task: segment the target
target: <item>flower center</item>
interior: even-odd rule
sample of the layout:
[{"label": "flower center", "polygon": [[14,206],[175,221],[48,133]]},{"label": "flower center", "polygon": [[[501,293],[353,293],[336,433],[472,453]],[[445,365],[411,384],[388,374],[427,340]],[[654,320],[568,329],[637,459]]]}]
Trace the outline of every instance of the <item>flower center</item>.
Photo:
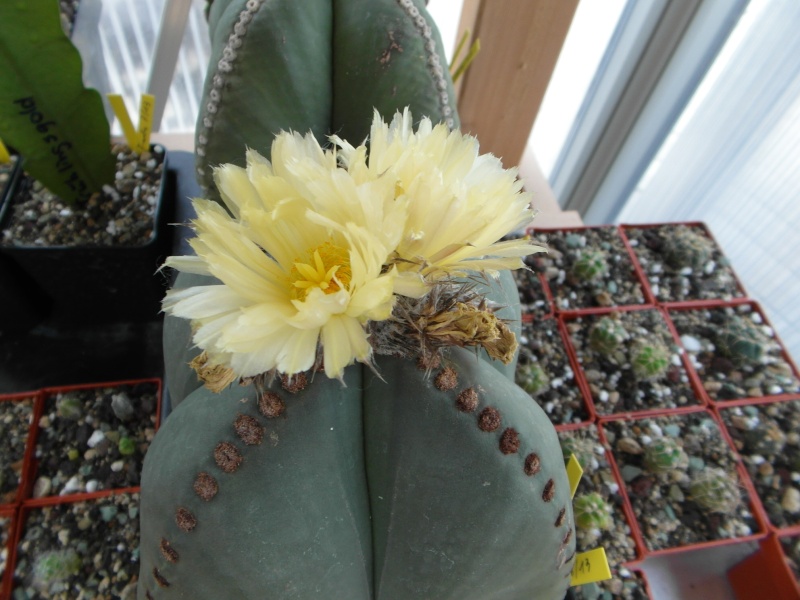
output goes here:
[{"label": "flower center", "polygon": [[325,243],[309,251],[309,257],[305,263],[300,258],[294,263],[290,276],[293,298],[303,301],[312,288],[318,288],[328,295],[343,289],[349,289],[350,282],[352,276],[348,250],[329,242]]}]

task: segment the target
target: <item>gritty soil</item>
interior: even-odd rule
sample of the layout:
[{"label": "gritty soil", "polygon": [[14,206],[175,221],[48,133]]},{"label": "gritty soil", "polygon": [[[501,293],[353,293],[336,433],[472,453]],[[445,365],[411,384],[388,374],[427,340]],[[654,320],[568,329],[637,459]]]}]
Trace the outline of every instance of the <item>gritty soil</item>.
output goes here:
[{"label": "gritty soil", "polygon": [[[643,289],[636,274],[632,259],[616,227],[603,227],[572,231],[553,231],[539,232],[533,236],[534,241],[548,245],[549,253],[531,255],[527,260],[536,272],[543,273],[552,293],[556,309],[562,311],[598,307],[606,307],[643,304],[645,300]],[[591,276],[577,267],[589,256],[596,257],[603,268],[590,270]]]},{"label": "gritty soil", "polygon": [[529,317],[535,320],[543,319],[551,315],[553,311],[552,304],[547,296],[543,285],[538,275],[535,271],[524,269],[518,269],[511,271],[518,289],[523,317]]},{"label": "gritty soil", "polygon": [[737,450],[742,458],[771,524],[781,528],[800,525],[800,401],[776,403],[727,408],[720,411],[724,422]]},{"label": "gritty soil", "polygon": [[516,374],[516,381],[544,410],[554,425],[560,425],[588,421],[590,417],[569,361],[565,346],[555,318],[530,322],[523,322],[520,343],[519,359]]},{"label": "gritty soil", "polygon": [[[708,395],[712,400],[723,401],[747,398],[758,398],[781,394],[800,393],[800,380],[784,357],[783,350],[772,329],[765,323],[761,314],[748,303],[733,307],[711,308],[670,311],[670,316],[680,336],[682,344]],[[742,321],[755,328],[760,356],[755,358],[727,351],[729,335],[733,336],[740,329]]]},{"label": "gritty soil", "polygon": [[[661,314],[654,310],[640,310],[585,316],[565,321],[579,362],[590,389],[596,411],[601,415],[659,409],[671,409],[696,405],[700,403],[689,382],[689,377],[680,358],[680,352]],[[656,376],[646,378],[636,373],[632,366],[632,355],[639,344],[651,345],[658,344],[666,350],[669,362],[664,371]],[[611,319],[625,330],[619,335],[624,338],[618,348],[610,352],[596,350],[591,342],[593,326],[604,319]]]},{"label": "gritty soil", "polygon": [[157,386],[153,382],[113,387],[84,389],[56,394],[47,398],[44,413],[40,420],[35,456],[38,463],[33,492],[34,497],[71,494],[139,486],[143,458],[155,433],[157,414]]},{"label": "gritty soil", "polygon": [[669,244],[669,239],[686,235],[687,229],[706,238],[705,230],[699,226],[680,224],[665,224],[651,227],[625,227],[625,233],[640,265],[647,278],[654,297],[662,303],[717,299],[728,300],[745,296],[744,292],[739,285],[729,261],[720,248],[708,237],[712,246],[709,257],[697,266],[680,266],[673,261],[667,260]]},{"label": "gritty soil", "polygon": [[[18,550],[12,598],[19,599],[39,599],[72,600],[79,598],[100,598],[132,600],[136,597],[136,585],[139,568],[139,494],[121,494],[92,500],[28,509]],[[48,577],[42,575],[47,560],[70,566]]]},{"label": "gritty soil", "polygon": [[33,418],[34,404],[33,398],[0,402],[0,505],[14,502],[22,479],[23,461],[31,422]]},{"label": "gritty soil", "polygon": [[[626,486],[626,490],[647,548],[651,551],[692,545],[717,540],[745,537],[758,532],[759,527],[750,509],[746,492],[738,479],[735,456],[709,412],[701,411],[696,413],[639,419],[630,421],[614,421],[603,424],[613,455]],[[691,486],[703,473],[708,473],[710,469],[719,469],[730,475],[738,485],[740,500],[736,506],[720,512],[703,507],[692,497]],[[662,472],[655,472],[644,463],[645,449],[659,439],[668,437],[678,441],[686,457],[678,467]]]},{"label": "gritty soil", "polygon": [[115,145],[111,151],[117,158],[117,168],[114,186],[104,186],[103,192],[92,196],[85,206],[73,207],[69,206],[37,182],[27,177],[21,180],[1,232],[0,245],[13,246],[140,246],[152,241],[157,203],[160,192],[165,154],[162,147],[156,146],[152,152],[134,153],[125,145]]}]

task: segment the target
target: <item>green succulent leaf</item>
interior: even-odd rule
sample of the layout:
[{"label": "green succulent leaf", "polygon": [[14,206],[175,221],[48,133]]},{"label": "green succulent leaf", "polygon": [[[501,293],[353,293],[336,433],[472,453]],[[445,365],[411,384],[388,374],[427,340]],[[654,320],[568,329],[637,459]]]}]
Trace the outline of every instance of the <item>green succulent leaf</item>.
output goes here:
[{"label": "green succulent leaf", "polygon": [[74,204],[85,200],[114,178],[114,161],[111,155],[109,124],[105,116],[101,97],[97,91],[85,88],[82,81],[82,65],[79,53],[62,30],[57,1],[45,2],[0,2],[0,100],[0,137],[23,156],[28,173],[65,201]]}]

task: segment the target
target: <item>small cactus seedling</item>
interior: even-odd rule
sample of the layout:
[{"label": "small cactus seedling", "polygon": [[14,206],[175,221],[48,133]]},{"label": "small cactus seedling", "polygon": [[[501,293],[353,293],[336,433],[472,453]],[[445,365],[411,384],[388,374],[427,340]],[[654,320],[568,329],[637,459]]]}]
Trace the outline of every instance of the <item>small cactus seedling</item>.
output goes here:
[{"label": "small cactus seedling", "polygon": [[574,263],[569,273],[573,279],[579,281],[589,281],[594,280],[604,275],[608,270],[605,253],[593,250],[586,250],[581,255]]},{"label": "small cactus seedling", "polygon": [[571,455],[575,455],[576,459],[584,471],[592,471],[595,467],[595,463],[594,452],[595,444],[591,439],[572,435],[561,434],[559,440],[565,462],[568,461]]},{"label": "small cactus seedling", "polygon": [[664,241],[662,248],[665,264],[677,270],[688,268],[695,270],[700,270],[712,259],[714,248],[713,242],[706,236],[692,228],[686,227],[679,227],[673,236]]},{"label": "small cactus seedling", "polygon": [[73,575],[75,575],[79,572],[82,565],[82,560],[76,551],[72,549],[67,549],[63,550],[46,552],[40,555],[36,560],[33,567],[34,575],[34,583],[35,587],[45,590],[55,583],[60,582]]},{"label": "small cactus seedling", "polygon": [[596,352],[603,355],[610,355],[619,349],[622,344],[628,337],[628,333],[618,319],[613,316],[605,316],[596,322],[591,328],[589,332],[589,346]]},{"label": "small cactus seedling", "polygon": [[537,361],[525,364],[520,364],[517,369],[516,378],[518,385],[521,387],[533,397],[545,392],[550,387],[550,379],[547,373]]},{"label": "small cactus seedling", "polygon": [[707,511],[711,513],[727,513],[733,511],[741,501],[741,497],[738,479],[734,473],[730,474],[722,469],[714,468],[707,468],[697,474],[690,485],[690,494],[693,501]]},{"label": "small cactus seedling", "polygon": [[673,437],[663,437],[652,441],[650,445],[645,448],[643,459],[644,465],[647,470],[653,473],[664,473],[683,468],[688,464],[688,458],[680,444]]},{"label": "small cactus seedling", "polygon": [[135,451],[136,448],[134,440],[129,437],[125,436],[120,438],[118,445],[118,449],[121,455],[126,456],[132,455]]},{"label": "small cactus seedling", "polygon": [[611,512],[611,508],[601,495],[595,492],[586,494],[575,497],[573,501],[573,511],[576,527],[582,530],[586,531],[595,529],[600,530],[606,530],[610,528],[612,523]]},{"label": "small cactus seedling", "polygon": [[759,327],[746,317],[732,316],[718,332],[715,339],[715,344],[718,352],[738,365],[750,364],[759,362],[765,354],[768,340]]},{"label": "small cactus seedling", "polygon": [[84,411],[84,406],[82,401],[76,396],[68,394],[60,395],[56,402],[56,409],[58,416],[69,420],[76,421],[80,418]]},{"label": "small cactus seedling", "polygon": [[637,379],[644,381],[650,381],[658,379],[662,377],[667,373],[670,363],[670,354],[668,349],[664,344],[657,340],[640,340],[635,342],[631,350],[631,356],[630,360],[633,371]]}]

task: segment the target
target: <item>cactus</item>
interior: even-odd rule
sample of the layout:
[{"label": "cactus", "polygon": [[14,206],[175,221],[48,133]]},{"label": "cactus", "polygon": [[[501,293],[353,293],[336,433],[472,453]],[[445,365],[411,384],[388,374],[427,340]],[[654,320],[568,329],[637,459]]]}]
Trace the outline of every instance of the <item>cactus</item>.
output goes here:
[{"label": "cactus", "polygon": [[[222,370],[205,373],[221,391],[201,387],[189,365],[197,356],[189,323],[169,315],[165,322],[165,360],[174,412],[166,419],[148,450],[142,476],[139,599],[176,598],[485,598],[500,595],[560,600],[567,589],[575,546],[569,487],[556,432],[542,410],[513,381],[515,361],[500,365],[483,351],[452,347],[441,355],[441,363],[391,356],[374,356],[374,370],[358,363],[344,368],[341,382],[326,377],[321,365],[289,378],[251,378],[238,385]],[[211,192],[210,164],[243,163],[245,145],[266,152],[274,135],[281,130],[312,131],[320,140],[331,132],[356,143],[367,135],[374,108],[385,117],[404,107],[455,127],[454,97],[436,32],[421,0],[341,0],[309,6],[287,1],[215,0],[208,13],[214,53],[197,130],[197,162],[201,183]],[[520,304],[511,273],[501,270],[499,282],[475,286],[490,304],[506,307],[492,314],[519,328]],[[209,277],[183,272],[176,286],[209,285]]]},{"label": "cactus", "polygon": [[58,397],[56,401],[56,410],[59,417],[69,420],[76,421],[80,419],[84,412],[85,408],[83,403],[79,397],[71,394],[63,394]]},{"label": "cactus", "polygon": [[126,436],[124,436],[119,439],[118,445],[118,449],[121,455],[126,456],[131,455],[136,451],[136,446],[134,440]]},{"label": "cactus", "polygon": [[589,472],[596,469],[595,448],[595,444],[591,439],[574,434],[562,433],[560,437],[560,444],[564,459],[568,461],[570,456],[574,455],[584,472]]},{"label": "cactus", "polygon": [[658,379],[662,377],[667,373],[670,363],[670,356],[669,351],[665,345],[659,341],[655,340],[651,340],[637,339],[631,349],[631,363],[633,371],[638,380],[649,381]]},{"label": "cactus", "polygon": [[595,529],[602,530],[606,530],[610,528],[612,523],[611,512],[611,508],[599,493],[592,492],[587,494],[576,496],[573,501],[573,508],[576,527],[582,530],[587,531]]},{"label": "cactus", "polygon": [[680,444],[673,437],[662,437],[654,440],[645,449],[643,457],[643,463],[646,469],[652,473],[664,473],[685,468],[688,464],[688,458]]},{"label": "cactus", "polygon": [[256,148],[267,157],[273,136],[281,131],[312,132],[322,144],[331,133],[356,144],[367,137],[374,109],[387,119],[408,105],[414,115],[430,117],[433,122],[445,121],[452,129],[460,126],[455,107],[455,96],[438,32],[420,0],[337,0],[333,2],[267,2],[263,0],[216,0],[209,9],[209,27],[212,44],[211,61],[196,129],[196,168],[205,193],[215,193],[211,166],[228,163],[244,166],[244,147]]},{"label": "cactus", "polygon": [[534,397],[548,390],[550,383],[550,379],[547,373],[538,362],[531,362],[526,364],[520,364],[517,368],[516,378],[517,384],[521,387],[533,397]]},{"label": "cactus", "polygon": [[728,513],[734,510],[741,502],[741,494],[738,479],[734,473],[729,473],[719,468],[706,468],[695,475],[690,485],[690,496],[694,502],[710,513]]},{"label": "cactus", "polygon": [[628,334],[623,325],[615,315],[601,317],[591,328],[588,336],[590,348],[601,355],[611,355],[618,350],[624,341],[628,338]]},{"label": "cactus", "polygon": [[747,364],[758,363],[766,353],[767,349],[768,339],[755,323],[749,319],[738,315],[734,315],[728,318],[724,324],[716,332],[714,343],[719,354],[729,359],[737,365],[741,366]]},{"label": "cactus", "polygon": [[706,236],[692,228],[682,226],[675,229],[675,233],[664,241],[662,248],[662,253],[666,264],[676,270],[690,268],[695,271],[700,270],[712,259],[714,250],[713,242]]},{"label": "cactus", "polygon": [[69,548],[62,550],[45,552],[36,558],[33,568],[33,572],[34,576],[33,581],[36,588],[42,590],[47,590],[52,584],[62,582],[69,577],[77,574],[80,570],[82,565],[82,561],[80,557],[74,549]]},{"label": "cactus", "polygon": [[573,279],[579,281],[591,281],[597,279],[608,272],[608,266],[606,260],[606,253],[595,250],[584,250],[578,259],[573,263],[570,274]]}]

